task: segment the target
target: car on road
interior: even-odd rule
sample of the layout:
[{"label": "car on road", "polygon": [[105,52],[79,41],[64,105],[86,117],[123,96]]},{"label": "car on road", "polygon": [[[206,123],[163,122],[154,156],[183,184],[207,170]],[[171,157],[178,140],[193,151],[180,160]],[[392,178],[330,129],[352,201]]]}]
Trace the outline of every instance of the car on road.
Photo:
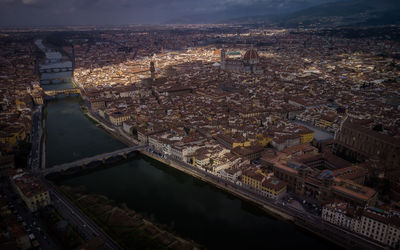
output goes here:
[{"label": "car on road", "polygon": [[35,235],[31,233],[31,234],[28,235],[28,236],[30,239],[32,241],[36,239]]}]

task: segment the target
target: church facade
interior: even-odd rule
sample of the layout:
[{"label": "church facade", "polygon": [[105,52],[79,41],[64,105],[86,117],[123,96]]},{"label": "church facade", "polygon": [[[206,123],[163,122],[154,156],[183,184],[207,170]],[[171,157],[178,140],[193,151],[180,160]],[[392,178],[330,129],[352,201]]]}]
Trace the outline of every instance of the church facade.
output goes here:
[{"label": "church facade", "polygon": [[258,65],[259,63],[259,57],[257,52],[253,47],[247,51],[246,52],[242,59],[239,60],[226,58],[226,52],[223,48],[221,51],[221,69],[229,71],[238,72],[245,72],[249,73],[262,74],[263,72],[263,68]]}]

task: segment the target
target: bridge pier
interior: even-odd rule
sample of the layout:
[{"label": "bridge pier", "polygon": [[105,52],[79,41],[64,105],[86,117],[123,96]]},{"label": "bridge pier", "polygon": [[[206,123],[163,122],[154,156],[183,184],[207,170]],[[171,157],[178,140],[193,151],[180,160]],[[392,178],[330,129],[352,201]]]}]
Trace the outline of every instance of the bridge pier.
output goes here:
[{"label": "bridge pier", "polygon": [[121,154],[124,159],[127,159],[128,157],[127,153],[123,153]]}]

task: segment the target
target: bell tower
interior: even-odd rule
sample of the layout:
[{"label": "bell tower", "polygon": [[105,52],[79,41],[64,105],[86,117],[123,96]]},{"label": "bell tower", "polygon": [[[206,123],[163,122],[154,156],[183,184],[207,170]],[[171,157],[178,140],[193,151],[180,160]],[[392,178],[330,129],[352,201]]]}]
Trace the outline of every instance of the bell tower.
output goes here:
[{"label": "bell tower", "polygon": [[225,62],[225,58],[226,54],[225,49],[221,49],[221,63]]},{"label": "bell tower", "polygon": [[150,65],[151,78],[154,83],[155,80],[155,68],[153,60],[152,62],[151,60]]},{"label": "bell tower", "polygon": [[225,49],[221,49],[221,68],[224,69],[225,69],[226,59],[226,54]]}]

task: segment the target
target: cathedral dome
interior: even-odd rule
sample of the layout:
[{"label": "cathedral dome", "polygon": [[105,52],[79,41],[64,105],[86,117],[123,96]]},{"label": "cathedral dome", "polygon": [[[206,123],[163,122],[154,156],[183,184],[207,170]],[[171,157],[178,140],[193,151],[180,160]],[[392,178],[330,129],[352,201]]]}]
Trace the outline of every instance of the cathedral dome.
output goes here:
[{"label": "cathedral dome", "polygon": [[246,52],[243,58],[244,61],[250,63],[250,64],[254,64],[259,62],[259,57],[257,51],[254,49],[252,48],[247,51]]}]

